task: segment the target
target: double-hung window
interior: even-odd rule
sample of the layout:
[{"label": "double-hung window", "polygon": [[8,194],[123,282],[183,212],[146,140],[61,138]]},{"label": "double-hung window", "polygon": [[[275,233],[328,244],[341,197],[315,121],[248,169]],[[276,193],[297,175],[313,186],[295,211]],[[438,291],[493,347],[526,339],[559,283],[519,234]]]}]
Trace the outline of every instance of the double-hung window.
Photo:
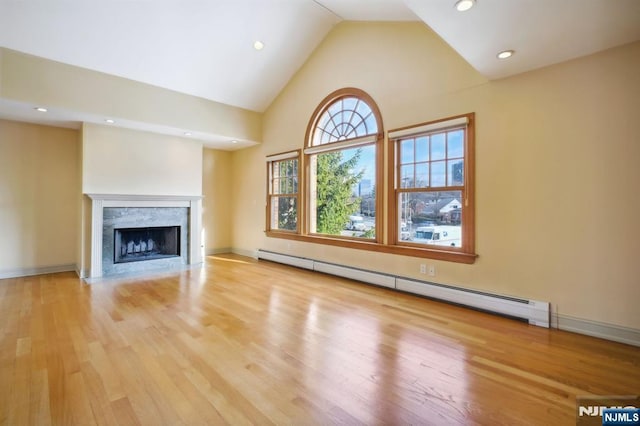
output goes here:
[{"label": "double-hung window", "polygon": [[267,231],[299,232],[299,159],[300,155],[298,150],[267,157],[268,188],[267,211]]},{"label": "double-hung window", "polygon": [[394,167],[392,189],[392,239],[396,245],[445,252],[472,254],[474,249],[473,168],[473,113],[443,120],[391,131],[389,133]]}]

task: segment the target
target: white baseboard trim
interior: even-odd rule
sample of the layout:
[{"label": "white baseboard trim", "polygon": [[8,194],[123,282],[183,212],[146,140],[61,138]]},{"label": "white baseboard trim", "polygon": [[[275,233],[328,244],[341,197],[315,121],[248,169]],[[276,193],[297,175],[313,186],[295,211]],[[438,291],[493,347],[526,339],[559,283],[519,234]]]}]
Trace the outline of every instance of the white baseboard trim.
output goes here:
[{"label": "white baseboard trim", "polygon": [[234,252],[232,251],[234,250],[230,247],[225,247],[223,248],[208,249],[205,251],[205,255],[208,256],[219,254],[230,253]]},{"label": "white baseboard trim", "polygon": [[636,346],[640,346],[640,330],[621,326],[593,321],[564,315],[552,314],[552,325],[561,330],[577,333]]},{"label": "white baseboard trim", "polygon": [[68,264],[64,265],[57,265],[41,267],[29,268],[21,268],[9,270],[0,271],[0,279],[4,279],[21,277],[39,275],[52,273],[65,272],[72,272],[77,270],[75,264]]},{"label": "white baseboard trim", "polygon": [[76,264],[75,271],[79,278],[83,279],[87,277],[88,277],[89,270],[83,270],[77,267],[79,266],[77,265]]},{"label": "white baseboard trim", "polygon": [[258,255],[257,250],[250,250],[235,248],[231,248],[231,253],[253,258],[258,260]]}]

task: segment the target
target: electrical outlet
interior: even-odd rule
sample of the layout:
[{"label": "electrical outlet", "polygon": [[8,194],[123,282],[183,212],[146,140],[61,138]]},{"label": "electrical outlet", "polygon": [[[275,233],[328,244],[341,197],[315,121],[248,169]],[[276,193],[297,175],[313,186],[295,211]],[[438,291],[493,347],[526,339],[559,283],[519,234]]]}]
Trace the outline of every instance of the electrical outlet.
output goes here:
[{"label": "electrical outlet", "polygon": [[433,265],[429,265],[428,271],[428,275],[431,276],[435,276],[436,274],[435,266]]},{"label": "electrical outlet", "polygon": [[425,274],[427,273],[427,269],[426,264],[420,264],[420,272],[421,274]]}]

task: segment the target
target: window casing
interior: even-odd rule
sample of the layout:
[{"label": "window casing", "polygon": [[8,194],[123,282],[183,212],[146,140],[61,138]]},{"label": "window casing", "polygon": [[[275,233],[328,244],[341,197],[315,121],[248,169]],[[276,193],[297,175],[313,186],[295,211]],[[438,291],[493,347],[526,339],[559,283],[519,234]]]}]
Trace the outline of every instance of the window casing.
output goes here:
[{"label": "window casing", "polygon": [[300,229],[299,212],[300,198],[299,193],[300,171],[300,155],[299,151],[293,151],[288,153],[278,154],[267,157],[267,179],[268,185],[267,210],[266,214],[267,222],[267,231],[298,233]]}]

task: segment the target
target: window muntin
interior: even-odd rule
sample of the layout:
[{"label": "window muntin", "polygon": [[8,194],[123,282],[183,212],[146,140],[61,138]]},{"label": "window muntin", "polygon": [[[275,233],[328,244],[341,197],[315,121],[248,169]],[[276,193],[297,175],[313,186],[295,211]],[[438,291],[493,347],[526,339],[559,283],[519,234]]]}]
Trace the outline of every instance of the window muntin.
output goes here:
[{"label": "window muntin", "polygon": [[464,129],[456,129],[451,131],[446,131],[402,139],[398,140],[399,153],[400,183],[400,188],[420,188],[455,187],[464,185]]},{"label": "window muntin", "polygon": [[[268,162],[268,191],[267,224],[268,230],[275,231],[298,232],[299,200],[299,152],[286,154],[272,157],[276,158]],[[283,156],[287,158],[278,158]]]},{"label": "window muntin", "polygon": [[372,109],[364,100],[354,96],[345,96],[334,101],[320,116],[316,125],[311,145],[316,146],[325,144],[335,142],[358,138],[364,136],[377,134],[378,128],[376,118]]},{"label": "window muntin", "polygon": [[393,205],[395,210],[395,221],[390,225],[395,228],[393,242],[400,246],[423,247],[432,250],[462,251],[472,253],[473,229],[473,216],[472,203],[469,203],[469,186],[467,176],[467,153],[471,151],[468,131],[473,114],[439,122],[416,126],[415,130],[407,129],[389,132],[393,150],[393,163],[395,168]]}]

